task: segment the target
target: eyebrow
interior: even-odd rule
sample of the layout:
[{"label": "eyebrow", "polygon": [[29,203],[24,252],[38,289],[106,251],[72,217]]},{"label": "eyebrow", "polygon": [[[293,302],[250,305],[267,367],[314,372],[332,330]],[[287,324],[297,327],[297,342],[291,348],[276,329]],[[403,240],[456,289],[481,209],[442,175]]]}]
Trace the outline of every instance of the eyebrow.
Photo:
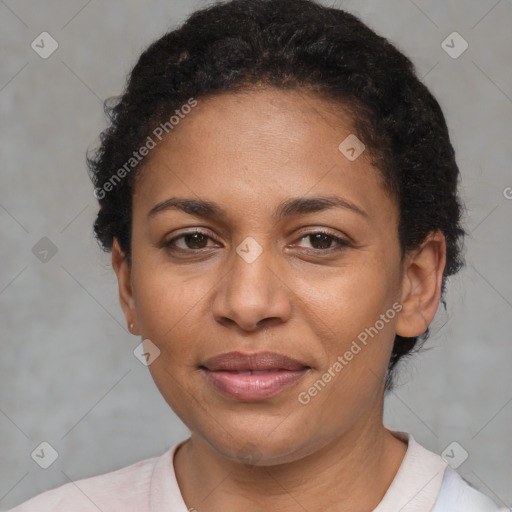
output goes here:
[{"label": "eyebrow", "polygon": [[[342,208],[350,210],[364,217],[368,218],[369,216],[367,212],[355,204],[343,198],[335,196],[323,196],[308,198],[304,197],[288,199],[277,206],[272,216],[277,220],[281,220],[296,215],[300,215],[323,211],[332,208]],[[203,199],[182,198],[172,197],[155,205],[148,213],[148,218],[152,218],[159,213],[171,209],[180,210],[188,214],[200,217],[206,218],[226,220],[228,216],[226,210],[216,203]]]}]

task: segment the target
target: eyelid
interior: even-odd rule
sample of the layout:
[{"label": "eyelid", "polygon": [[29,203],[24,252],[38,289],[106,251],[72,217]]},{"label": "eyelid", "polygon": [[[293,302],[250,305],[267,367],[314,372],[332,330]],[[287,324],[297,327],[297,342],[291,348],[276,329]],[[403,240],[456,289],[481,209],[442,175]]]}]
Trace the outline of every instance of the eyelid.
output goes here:
[{"label": "eyelid", "polygon": [[174,241],[188,235],[196,234],[200,234],[205,236],[217,243],[221,243],[216,240],[216,236],[212,231],[207,228],[201,227],[193,228],[183,228],[183,231],[176,233],[174,233],[172,237],[163,241],[163,246],[170,245]]},{"label": "eyelid", "polygon": [[[320,227],[310,227],[295,234],[297,242],[307,237],[319,234],[323,234],[331,238],[336,245],[327,249],[301,248],[307,251],[312,251],[316,253],[327,253],[339,251],[344,247],[354,247],[353,241],[345,234],[341,235],[336,232],[332,231],[328,228]],[[200,249],[183,249],[172,245],[178,240],[188,235],[196,234],[200,234],[216,243],[220,243],[208,228],[199,227],[193,228],[182,228],[185,230],[178,233],[168,240],[165,240],[162,244],[162,248],[169,248],[173,247],[176,251],[182,251],[191,253],[195,252],[197,253],[208,250],[208,247]]]},{"label": "eyelid", "polygon": [[303,237],[320,233],[328,236],[346,245],[355,245],[351,238],[347,235],[343,233],[336,232],[328,228],[320,227],[310,227],[307,231],[298,233],[299,238],[303,238]]}]

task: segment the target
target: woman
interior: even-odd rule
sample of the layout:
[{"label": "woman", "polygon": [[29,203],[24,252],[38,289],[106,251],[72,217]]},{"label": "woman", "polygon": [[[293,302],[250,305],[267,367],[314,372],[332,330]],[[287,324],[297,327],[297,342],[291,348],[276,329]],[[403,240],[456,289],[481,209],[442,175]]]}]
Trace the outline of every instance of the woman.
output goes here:
[{"label": "woman", "polygon": [[107,474],[71,483],[33,498],[13,511],[238,511],[496,511],[498,507],[454,472],[441,457],[420,446],[411,435],[385,429],[382,418],[385,391],[392,388],[396,363],[421,345],[445,291],[446,279],[460,270],[463,233],[457,186],[459,175],[443,114],[436,100],[415,75],[411,61],[349,13],[304,0],[235,0],[198,11],[179,29],[166,34],[143,53],[132,72],[125,92],[110,110],[111,125],[102,135],[100,148],[88,162],[100,208],[94,228],[103,249],[110,251],[118,281],[120,302],[131,332],[144,340],[141,354],[164,398],[189,429],[192,435],[162,455]]}]

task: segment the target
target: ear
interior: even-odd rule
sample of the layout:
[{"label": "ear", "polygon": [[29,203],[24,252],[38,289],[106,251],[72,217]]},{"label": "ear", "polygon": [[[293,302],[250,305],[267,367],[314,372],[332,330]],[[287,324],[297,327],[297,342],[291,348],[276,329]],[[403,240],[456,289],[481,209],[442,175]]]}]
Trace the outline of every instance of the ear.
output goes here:
[{"label": "ear", "polygon": [[419,248],[407,254],[405,258],[401,291],[401,299],[402,309],[399,314],[396,326],[396,334],[405,337],[413,337],[418,336],[425,332],[434,317],[440,302],[443,273],[446,262],[446,244],[444,235],[438,230],[428,235]]},{"label": "ear", "polygon": [[128,330],[133,334],[137,334],[138,329],[136,320],[137,318],[131,280],[131,272],[125,254],[121,249],[117,238],[114,238],[112,250],[112,266],[117,276],[119,293],[120,304],[123,310],[128,326],[133,322],[133,328]]}]

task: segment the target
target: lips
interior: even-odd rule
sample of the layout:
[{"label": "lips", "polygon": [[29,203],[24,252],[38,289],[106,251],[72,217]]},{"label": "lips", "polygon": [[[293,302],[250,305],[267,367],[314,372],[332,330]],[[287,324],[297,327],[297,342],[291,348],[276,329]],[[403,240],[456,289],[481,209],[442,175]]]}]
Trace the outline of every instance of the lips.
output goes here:
[{"label": "lips", "polygon": [[308,367],[308,366],[292,358],[273,352],[261,352],[253,354],[244,354],[240,352],[229,352],[211,358],[204,362],[203,366],[211,371],[230,371],[238,373],[249,372],[265,372],[283,370],[294,371],[298,371]]},{"label": "lips", "polygon": [[272,352],[262,352],[254,354],[244,354],[240,352],[230,352],[213,357],[204,362],[200,368],[206,376],[209,383],[224,396],[241,401],[254,401],[266,399],[275,395],[294,384],[307,373],[310,367],[292,358]]}]

